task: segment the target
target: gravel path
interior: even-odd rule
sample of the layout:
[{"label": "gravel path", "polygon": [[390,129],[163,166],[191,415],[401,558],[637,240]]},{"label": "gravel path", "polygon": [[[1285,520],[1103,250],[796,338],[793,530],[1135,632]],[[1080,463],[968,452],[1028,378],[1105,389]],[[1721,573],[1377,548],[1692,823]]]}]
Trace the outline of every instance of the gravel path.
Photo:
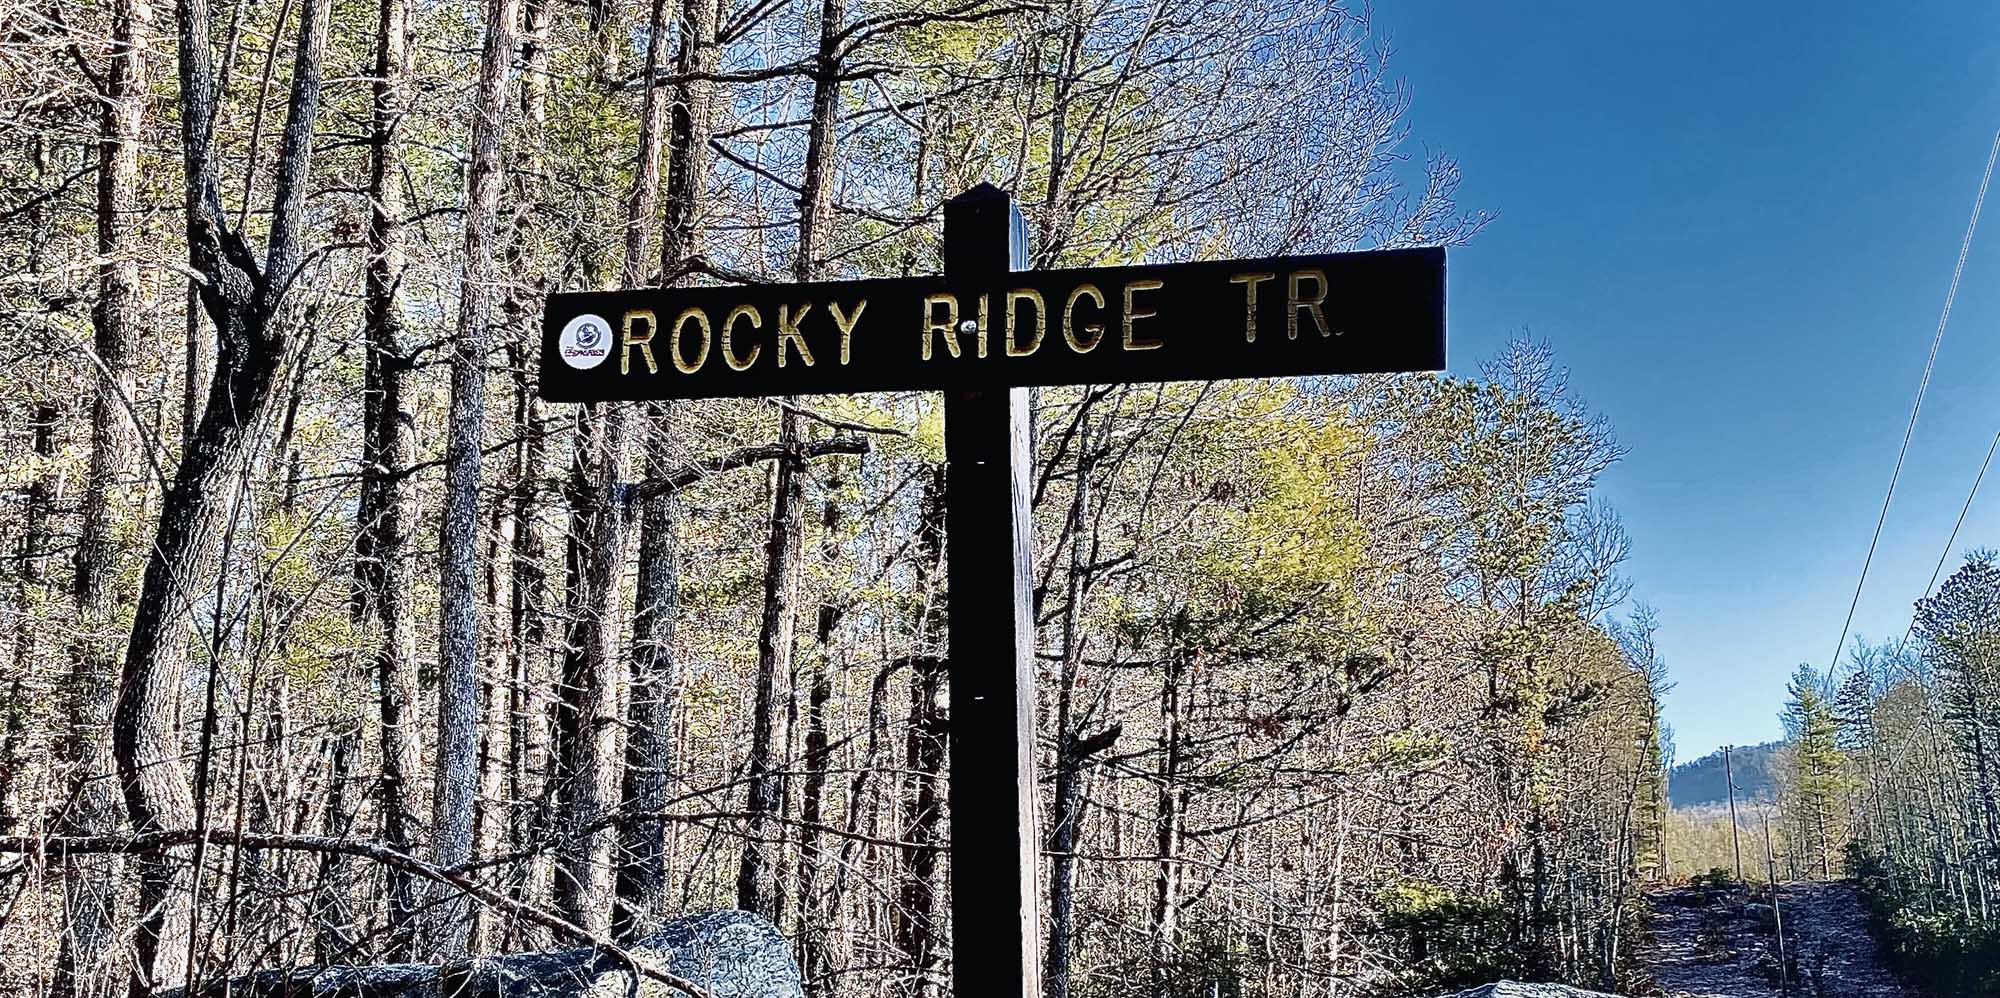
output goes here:
[{"label": "gravel path", "polygon": [[[1652,941],[1645,958],[1665,998],[1779,998],[1776,950],[1769,898],[1749,891],[1679,887],[1649,892]],[[1917,998],[1890,973],[1867,926],[1865,902],[1854,883],[1838,882],[1782,884],[1779,896],[1794,995],[1821,998]]]}]

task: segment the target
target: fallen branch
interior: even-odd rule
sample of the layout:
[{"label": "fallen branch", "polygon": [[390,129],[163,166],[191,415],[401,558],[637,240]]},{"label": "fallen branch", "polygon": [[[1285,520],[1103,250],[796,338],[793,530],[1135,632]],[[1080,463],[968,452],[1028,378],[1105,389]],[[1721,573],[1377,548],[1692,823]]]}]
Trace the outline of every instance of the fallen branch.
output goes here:
[{"label": "fallen branch", "polygon": [[362,857],[456,889],[494,910],[516,916],[614,957],[636,975],[655,980],[694,998],[713,998],[697,983],[647,964],[609,938],[584,929],[556,915],[514,899],[481,884],[462,873],[445,869],[371,841],[302,835],[272,834],[211,829],[158,831],[131,835],[35,836],[0,836],[0,852],[58,858],[86,854],[147,854],[199,844],[221,845],[244,849],[295,850]]}]

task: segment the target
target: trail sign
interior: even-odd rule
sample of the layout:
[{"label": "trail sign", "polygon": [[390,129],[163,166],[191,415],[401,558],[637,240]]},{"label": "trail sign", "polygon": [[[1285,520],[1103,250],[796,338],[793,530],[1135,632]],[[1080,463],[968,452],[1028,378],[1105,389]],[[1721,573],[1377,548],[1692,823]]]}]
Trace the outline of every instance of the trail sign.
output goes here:
[{"label": "trail sign", "polygon": [[1034,716],[1035,676],[1030,495],[1032,479],[1026,386],[1433,370],[1445,363],[1445,253],[1437,248],[1071,270],[1027,271],[1025,225],[1009,194],[984,183],[946,204],[943,276],[816,283],[557,294],[550,297],[542,329],[540,396],[559,403],[934,389],[945,394],[950,804],[954,996],[1037,998],[1040,975]]},{"label": "trail sign", "polygon": [[544,327],[542,395],[554,402],[760,396],[990,386],[1162,381],[1437,369],[1444,364],[1444,250],[1425,248],[1252,260],[1004,273],[978,278],[934,277],[552,295]]}]

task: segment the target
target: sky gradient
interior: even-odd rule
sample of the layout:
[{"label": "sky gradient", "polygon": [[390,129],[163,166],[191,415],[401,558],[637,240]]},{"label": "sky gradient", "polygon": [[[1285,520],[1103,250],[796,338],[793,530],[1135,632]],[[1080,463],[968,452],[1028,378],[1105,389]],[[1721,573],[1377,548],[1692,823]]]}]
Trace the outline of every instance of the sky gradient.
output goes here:
[{"label": "sky gradient", "polygon": [[[1499,216],[1472,245],[1452,252],[1449,294],[1452,371],[1466,374],[1522,329],[1552,343],[1578,391],[1611,419],[1629,455],[1603,482],[1633,539],[1633,595],[1657,607],[1674,688],[1666,707],[1681,759],[1777,737],[1785,683],[1797,663],[1828,664],[1874,527],[2000,112],[2000,9],[1988,3],[1696,2],[1676,6],[1564,1],[1519,5],[1407,0],[1374,9],[1375,34],[1393,46],[1392,68],[1412,89],[1410,156],[1443,151],[1462,163],[1461,207]],[[1900,638],[2000,420],[2000,190],[1991,193],[1853,631],[1872,640]],[[2000,544],[2000,475],[1988,480],[1952,552]]]}]

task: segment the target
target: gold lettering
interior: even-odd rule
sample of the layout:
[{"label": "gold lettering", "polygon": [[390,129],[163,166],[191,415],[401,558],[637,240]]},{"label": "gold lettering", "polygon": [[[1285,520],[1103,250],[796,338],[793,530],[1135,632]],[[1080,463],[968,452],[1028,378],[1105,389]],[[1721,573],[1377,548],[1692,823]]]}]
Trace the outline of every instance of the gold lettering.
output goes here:
[{"label": "gold lettering", "polygon": [[978,297],[976,324],[976,333],[977,337],[976,356],[983,359],[987,356],[989,313],[988,295],[983,294]]},{"label": "gold lettering", "polygon": [[[1006,291],[1003,315],[1003,337],[1006,356],[1026,356],[1034,354],[1045,337],[1047,326],[1047,309],[1045,301],[1038,290],[1025,288]],[[1018,347],[1014,333],[1016,324],[1017,306],[1022,301],[1033,302],[1035,313],[1035,329],[1033,337],[1024,348]]]},{"label": "gold lettering", "polygon": [[[927,295],[923,302],[925,327],[923,335],[921,358],[927,362],[932,358],[935,333],[942,332],[948,349],[953,359],[961,356],[955,329],[958,317],[958,301],[950,292]],[[945,318],[940,322],[935,317],[935,305],[945,305]]]},{"label": "gold lettering", "polygon": [[[677,318],[669,345],[670,357],[676,369],[685,374],[693,374],[701,368],[710,352],[711,338],[711,329],[709,321],[704,312],[698,307],[686,308]],[[690,318],[697,323],[700,333],[700,349],[691,364],[684,359],[681,347],[684,330]]]},{"label": "gold lettering", "polygon": [[754,345],[746,358],[739,359],[733,351],[731,341],[733,326],[738,319],[748,317],[753,329],[761,329],[761,314],[754,305],[738,305],[730,311],[722,324],[720,341],[723,358],[730,368],[739,372],[747,370],[754,364],[761,354],[761,344]]},{"label": "gold lettering", "polygon": [[844,315],[838,303],[829,300],[828,307],[841,334],[840,364],[844,366],[849,363],[852,336],[856,325],[866,307],[867,299],[861,299],[857,303],[851,316]]},{"label": "gold lettering", "polygon": [[1274,279],[1277,275],[1272,272],[1252,272],[1234,275],[1229,278],[1230,283],[1244,285],[1246,294],[1245,305],[1245,332],[1246,342],[1255,342],[1257,334],[1257,314],[1258,284]]},{"label": "gold lettering", "polygon": [[1159,290],[1164,287],[1164,282],[1156,279],[1145,279],[1126,283],[1124,287],[1124,305],[1122,321],[1122,336],[1124,349],[1130,351],[1158,349],[1162,345],[1162,341],[1135,337],[1134,322],[1138,319],[1154,317],[1158,314],[1152,310],[1138,311],[1135,305],[1135,295],[1141,291]]},{"label": "gold lettering", "polygon": [[810,310],[812,304],[808,302],[800,306],[796,314],[789,313],[786,305],[780,304],[778,308],[777,329],[777,363],[780,368],[785,367],[786,357],[786,346],[788,342],[794,346],[806,366],[813,366],[814,358],[798,328],[798,324]]},{"label": "gold lettering", "polygon": [[[1298,315],[1301,310],[1309,311],[1321,337],[1331,336],[1331,332],[1321,308],[1327,296],[1327,280],[1324,272],[1317,269],[1305,269],[1292,272],[1289,277],[1289,296],[1287,312],[1287,333],[1289,338],[1296,339],[1298,335]],[[1301,279],[1311,279],[1317,289],[1310,298],[1301,293]]]},{"label": "gold lettering", "polygon": [[[621,374],[630,374],[631,350],[636,346],[643,356],[648,374],[657,374],[657,364],[650,345],[657,328],[657,320],[653,311],[645,309],[628,310],[624,315],[622,335],[623,343],[620,359]],[[643,321],[646,331],[643,337],[633,336],[635,321]]]},{"label": "gold lettering", "polygon": [[1081,328],[1092,336],[1087,342],[1079,340],[1076,334],[1075,309],[1079,300],[1087,296],[1101,312],[1104,305],[1104,298],[1098,288],[1091,284],[1085,283],[1072,290],[1065,303],[1063,319],[1064,335],[1071,348],[1078,353],[1087,353],[1094,349],[1102,339],[1105,329],[1101,323],[1088,324]]}]

